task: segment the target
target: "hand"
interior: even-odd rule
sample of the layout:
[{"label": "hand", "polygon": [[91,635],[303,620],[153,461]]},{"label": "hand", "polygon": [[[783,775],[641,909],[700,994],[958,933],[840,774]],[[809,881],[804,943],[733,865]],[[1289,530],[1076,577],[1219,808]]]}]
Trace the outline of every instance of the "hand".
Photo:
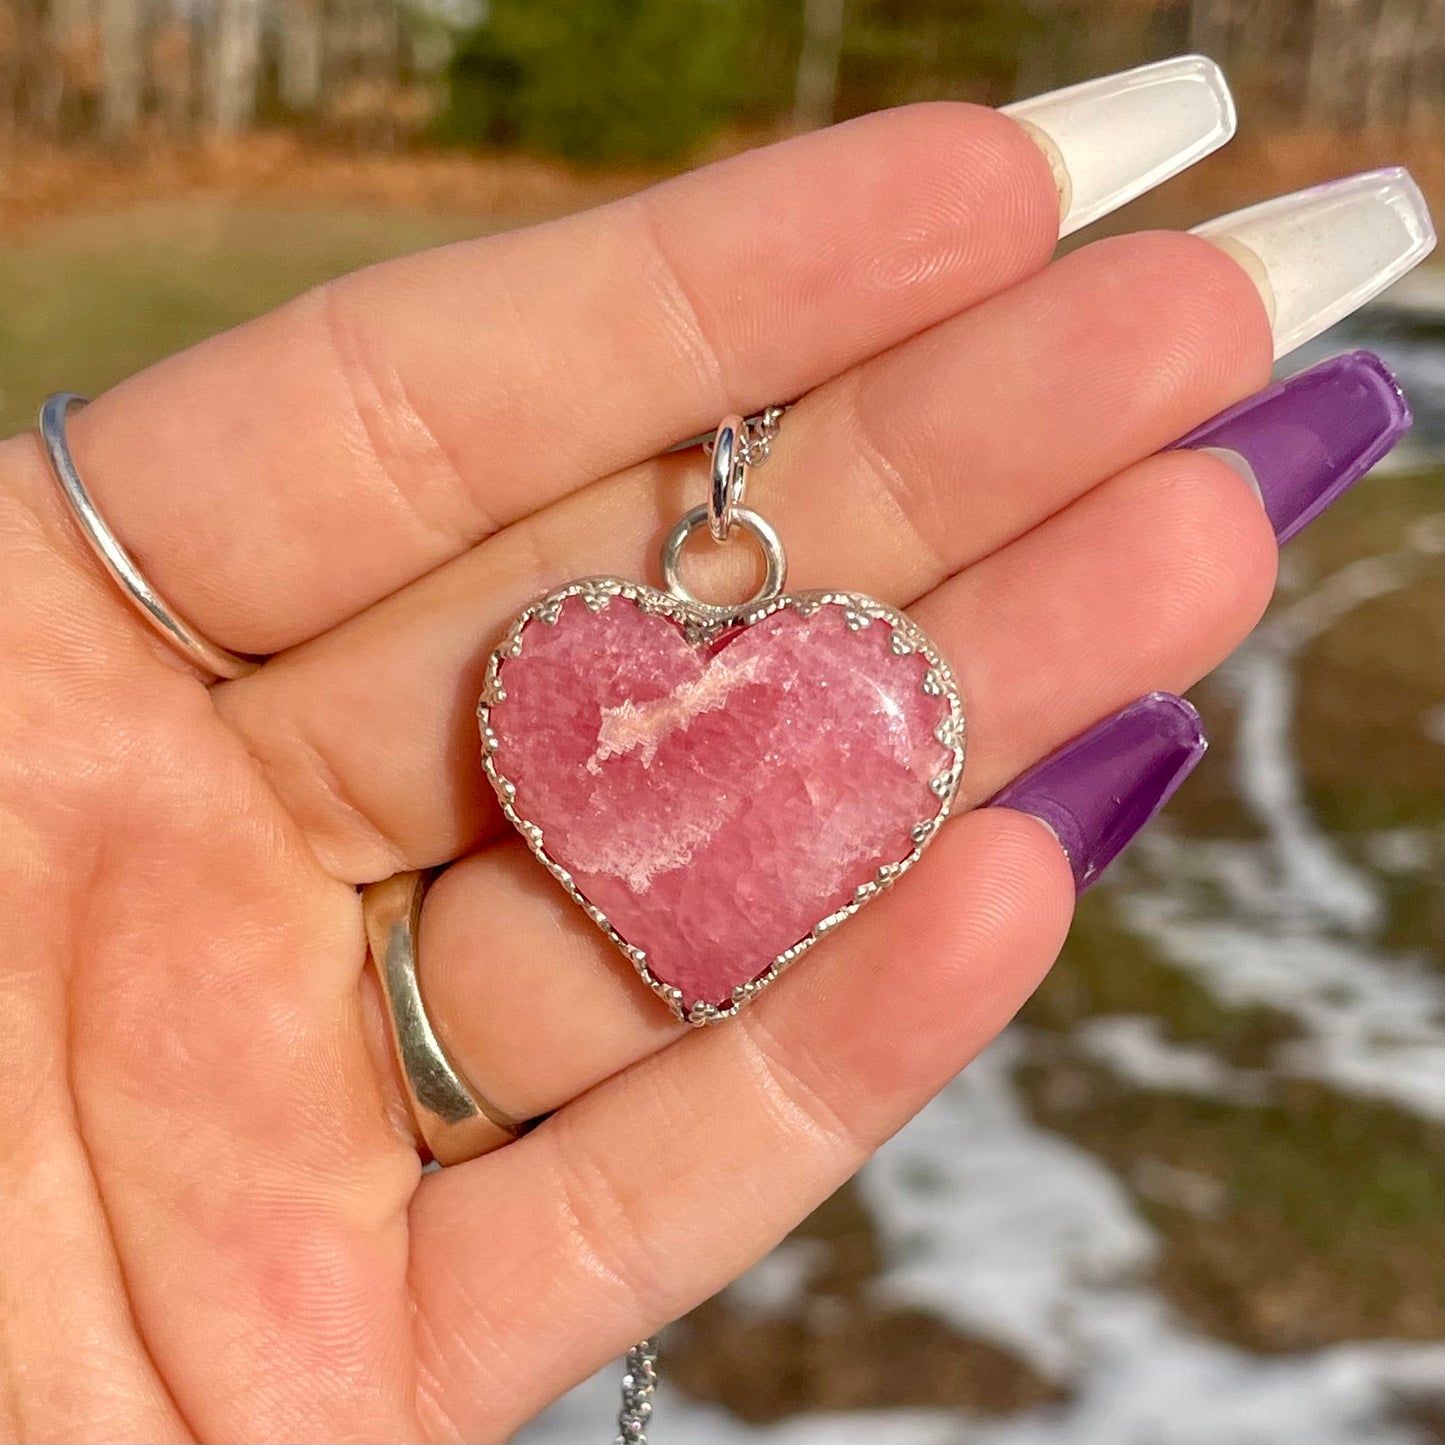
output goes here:
[{"label": "hand", "polygon": [[[1151,689],[1185,689],[1246,635],[1271,594],[1276,540],[1258,498],[1230,466],[1196,451],[1153,452],[1267,380],[1272,328],[1256,282],[1218,246],[1173,233],[1105,240],[1050,266],[1060,206],[1049,164],[1018,125],[986,110],[940,105],[884,114],[737,159],[593,213],[350,275],[124,383],[72,419],[72,449],[103,514],[188,621],[234,650],[276,655],[253,676],[208,688],[150,636],[85,552],[32,436],[0,446],[0,857],[3,861],[3,1369],[0,1433],[64,1440],[498,1439],[581,1376],[726,1283],[828,1194],[1004,1025],[1053,959],[1069,921],[1075,881],[1052,833],[1008,807],[970,812],[950,823],[916,870],[725,1028],[683,1031],[509,833],[482,781],[472,715],[483,663],[507,617],[541,591],[575,574],[653,577],[657,537],[701,488],[698,457],[654,458],[727,412],[802,396],[753,495],[788,540],[795,586],[843,585],[907,607],[953,658],[970,712],[963,804],[977,804],[1082,728]],[[498,1153],[424,1177],[365,953],[356,884],[456,859],[426,901],[420,955],[430,1013],[469,1078],[513,1115],[550,1119]]]}]

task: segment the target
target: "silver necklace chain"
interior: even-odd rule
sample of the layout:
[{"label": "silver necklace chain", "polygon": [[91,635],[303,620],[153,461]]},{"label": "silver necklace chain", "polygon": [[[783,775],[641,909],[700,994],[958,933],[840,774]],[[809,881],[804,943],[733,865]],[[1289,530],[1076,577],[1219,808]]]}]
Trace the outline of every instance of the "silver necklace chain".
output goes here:
[{"label": "silver necklace chain", "polygon": [[[651,1338],[640,1341],[627,1352],[621,1384],[621,1402],[614,1445],[647,1445],[647,1429],[651,1418],[659,1376],[657,1341]],[[774,405],[744,419],[738,438],[738,457],[747,468],[760,466],[767,461],[782,418],[787,409],[786,405]],[[713,434],[709,433],[681,444],[672,450],[680,450],[701,444],[710,453]]]},{"label": "silver necklace chain", "polygon": [[[782,418],[792,403],[770,406],[745,418],[739,449],[740,458],[749,467],[760,466],[768,459],[772,443],[776,438]],[[715,431],[708,431],[688,438],[669,447],[666,454],[682,453],[701,446],[706,453],[711,454]]]},{"label": "silver necklace chain", "polygon": [[741,459],[749,467],[759,467],[768,460],[772,443],[777,435],[781,419],[787,408],[781,405],[774,405],[766,408],[760,413],[746,418],[740,446]]},{"label": "silver necklace chain", "polygon": [[647,1445],[646,1430],[651,1416],[658,1377],[657,1363],[658,1353],[655,1339],[644,1339],[627,1352],[621,1388],[622,1403],[618,1418],[618,1431],[613,1445]]}]

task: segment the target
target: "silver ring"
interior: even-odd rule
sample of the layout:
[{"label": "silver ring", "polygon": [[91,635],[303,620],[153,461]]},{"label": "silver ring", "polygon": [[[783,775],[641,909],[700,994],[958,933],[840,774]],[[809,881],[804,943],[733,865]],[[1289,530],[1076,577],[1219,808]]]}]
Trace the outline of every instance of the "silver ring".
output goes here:
[{"label": "silver ring", "polygon": [[408,872],[367,886],[361,891],[363,918],[371,957],[384,995],[392,1040],[410,1110],[424,1143],[437,1163],[446,1167],[478,1157],[520,1137],[526,1127],[489,1102],[465,1080],[438,1038],[425,1011],[417,973],[417,936],[426,880],[421,872]]},{"label": "silver ring", "polygon": [[709,527],[715,542],[727,541],[734,521],[736,509],[742,506],[745,497],[747,465],[743,453],[743,435],[746,424],[740,415],[734,414],[723,418],[714,435],[711,448],[711,481],[708,506]]},{"label": "silver ring", "polygon": [[[761,550],[765,566],[765,578],[759,590],[735,609],[729,605],[726,610],[739,610],[770,600],[785,588],[787,567],[786,555],[779,533],[759,514],[742,506],[732,509],[731,522],[751,535]],[[680,580],[680,563],[682,551],[688,539],[701,528],[710,524],[710,506],[702,505],[689,510],[674,524],[664,541],[661,553],[661,571],[667,591],[676,598],[697,606],[720,610],[717,604],[709,604],[694,596]]]},{"label": "silver ring", "polygon": [[139,567],[99,514],[78,473],[66,439],[66,421],[70,409],[87,404],[84,397],[65,392],[52,394],[42,406],[39,421],[40,433],[52,471],[89,547],[138,613],[166,641],[196,667],[228,680],[254,672],[260,662],[231,652],[201,635],[183,621],[147,581]]}]

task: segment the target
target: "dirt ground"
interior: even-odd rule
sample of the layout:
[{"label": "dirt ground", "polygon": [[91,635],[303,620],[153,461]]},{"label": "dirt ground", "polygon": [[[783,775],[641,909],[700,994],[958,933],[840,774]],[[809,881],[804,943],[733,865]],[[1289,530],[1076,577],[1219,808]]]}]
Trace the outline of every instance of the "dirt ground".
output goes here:
[{"label": "dirt ground", "polygon": [[[363,154],[309,144],[295,132],[261,132],[223,144],[154,144],[122,154],[31,145],[0,149],[0,234],[13,234],[42,221],[79,212],[121,209],[136,202],[199,197],[394,208],[433,214],[525,220],[564,213],[632,191],[662,177],[662,172],[638,170],[584,170],[528,156],[432,151]],[[1128,209],[1116,224],[1134,227],[1186,225],[1253,200],[1377,165],[1409,165],[1439,212],[1445,202],[1445,136],[1373,132],[1347,136],[1316,133],[1244,137]],[[714,146],[703,161],[746,146],[737,138]]]}]

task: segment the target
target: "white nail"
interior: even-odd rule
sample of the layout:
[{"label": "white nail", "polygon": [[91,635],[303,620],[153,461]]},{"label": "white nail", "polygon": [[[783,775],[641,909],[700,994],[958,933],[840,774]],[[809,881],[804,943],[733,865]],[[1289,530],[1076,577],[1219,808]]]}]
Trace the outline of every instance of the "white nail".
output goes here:
[{"label": "white nail", "polygon": [[1258,204],[1195,227],[1193,232],[1220,245],[1243,264],[1258,286],[1271,315],[1276,358],[1290,352],[1365,304],[1419,263],[1434,248],[1435,238],[1427,204],[1415,180],[1401,167],[1362,173]]},{"label": "white nail", "polygon": [[1003,107],[1003,113],[1026,124],[1054,166],[1061,190],[1061,237],[1070,234],[1163,182],[1223,145],[1235,134],[1235,109],[1224,75],[1213,60],[1190,54],[1089,81]]}]

